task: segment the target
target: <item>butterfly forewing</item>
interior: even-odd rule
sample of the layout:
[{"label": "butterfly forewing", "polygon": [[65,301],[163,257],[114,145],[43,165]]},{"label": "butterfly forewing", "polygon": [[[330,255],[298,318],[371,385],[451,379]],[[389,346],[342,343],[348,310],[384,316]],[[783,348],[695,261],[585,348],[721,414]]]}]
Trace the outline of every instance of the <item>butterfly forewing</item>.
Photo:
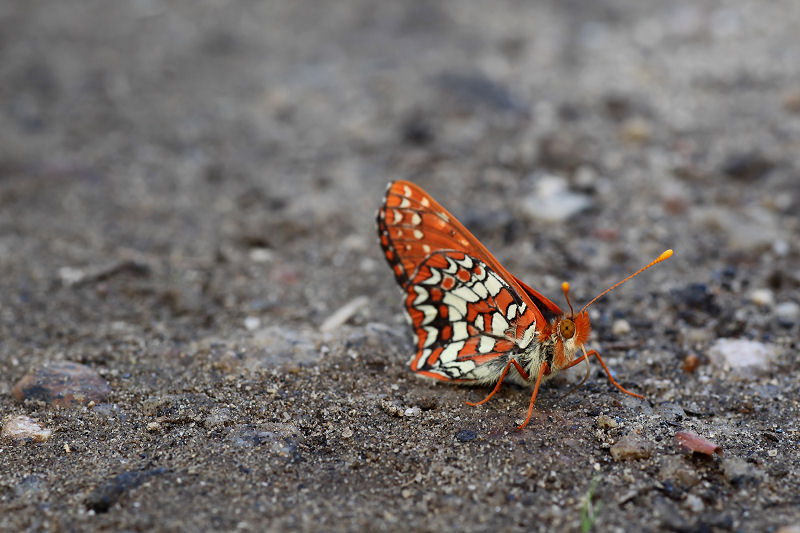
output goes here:
[{"label": "butterfly forewing", "polygon": [[[417,352],[410,363],[413,371],[436,379],[486,382],[493,381],[514,353],[527,347],[534,340],[535,326],[543,321],[542,315],[521,283],[508,273],[478,240],[449,213],[420,188],[408,182],[398,181],[390,185],[377,217],[379,236],[387,260],[392,267],[398,282],[406,292],[406,309],[415,332]],[[555,305],[535,293],[541,299],[556,309]]]}]

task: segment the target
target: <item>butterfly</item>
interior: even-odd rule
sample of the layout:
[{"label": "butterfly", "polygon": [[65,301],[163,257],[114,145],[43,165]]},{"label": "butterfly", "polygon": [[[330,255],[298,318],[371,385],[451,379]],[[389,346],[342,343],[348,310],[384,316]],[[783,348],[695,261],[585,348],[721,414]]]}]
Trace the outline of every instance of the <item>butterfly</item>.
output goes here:
[{"label": "butterfly", "polygon": [[642,399],[641,395],[627,390],[616,381],[597,351],[584,348],[592,329],[586,308],[608,292],[650,267],[670,257],[673,251],[668,249],[652,262],[604,291],[575,314],[569,299],[569,284],[564,282],[561,287],[571,312],[565,313],[553,302],[507,271],[485,246],[452,215],[420,187],[408,181],[398,180],[389,184],[382,205],[377,212],[377,227],[381,247],[398,283],[405,293],[405,310],[414,332],[416,352],[409,361],[411,370],[421,376],[458,384],[495,385],[487,397],[470,405],[482,405],[495,395],[504,381],[533,387],[526,418],[517,429],[522,429],[529,423],[540,384],[560,371],[587,361],[587,379],[589,358],[595,357],[606,373],[611,383],[624,393]]}]

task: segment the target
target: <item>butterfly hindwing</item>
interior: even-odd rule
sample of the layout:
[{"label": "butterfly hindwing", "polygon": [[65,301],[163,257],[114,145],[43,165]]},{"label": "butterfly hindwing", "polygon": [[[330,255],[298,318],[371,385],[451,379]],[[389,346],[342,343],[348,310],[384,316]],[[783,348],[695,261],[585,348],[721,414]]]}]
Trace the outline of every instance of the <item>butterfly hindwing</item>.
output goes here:
[{"label": "butterfly hindwing", "polygon": [[525,348],[534,340],[536,324],[543,316],[519,282],[504,269],[485,247],[449,213],[418,187],[408,182],[398,181],[390,185],[383,205],[378,212],[378,229],[382,247],[398,282],[406,292],[405,304],[415,334],[417,351],[411,361],[412,370],[423,375],[442,380],[488,382],[494,380],[513,354]]}]

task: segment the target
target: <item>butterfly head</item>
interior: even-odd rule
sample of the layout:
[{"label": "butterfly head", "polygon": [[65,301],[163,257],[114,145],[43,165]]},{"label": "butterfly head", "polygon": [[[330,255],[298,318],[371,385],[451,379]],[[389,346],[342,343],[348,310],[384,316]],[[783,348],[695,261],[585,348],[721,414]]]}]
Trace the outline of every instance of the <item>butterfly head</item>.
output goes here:
[{"label": "butterfly head", "polygon": [[562,283],[562,290],[571,312],[555,319],[550,328],[550,334],[554,337],[555,351],[552,370],[559,370],[567,366],[575,359],[575,355],[578,350],[584,350],[584,345],[588,340],[591,330],[591,326],[587,308],[601,297],[623,283],[634,277],[643,271],[672,256],[673,250],[666,250],[656,259],[637,271],[602,292],[583,307],[579,312],[575,313],[569,298],[569,286],[567,282]]},{"label": "butterfly head", "polygon": [[591,330],[589,315],[585,308],[576,314],[573,309],[569,299],[569,284],[565,282],[561,285],[571,312],[554,319],[549,329],[551,338],[554,345],[554,355],[552,363],[553,371],[559,370],[569,365],[575,358],[576,353],[583,348],[589,337]]}]

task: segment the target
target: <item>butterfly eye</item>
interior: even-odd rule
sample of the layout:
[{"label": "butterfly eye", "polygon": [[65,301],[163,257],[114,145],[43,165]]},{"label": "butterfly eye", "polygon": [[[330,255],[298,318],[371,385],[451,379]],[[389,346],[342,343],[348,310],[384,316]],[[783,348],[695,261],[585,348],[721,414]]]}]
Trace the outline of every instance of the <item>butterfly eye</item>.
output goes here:
[{"label": "butterfly eye", "polygon": [[573,337],[575,333],[575,326],[574,322],[570,319],[565,319],[560,322],[559,329],[560,335],[565,339],[569,339]]}]

